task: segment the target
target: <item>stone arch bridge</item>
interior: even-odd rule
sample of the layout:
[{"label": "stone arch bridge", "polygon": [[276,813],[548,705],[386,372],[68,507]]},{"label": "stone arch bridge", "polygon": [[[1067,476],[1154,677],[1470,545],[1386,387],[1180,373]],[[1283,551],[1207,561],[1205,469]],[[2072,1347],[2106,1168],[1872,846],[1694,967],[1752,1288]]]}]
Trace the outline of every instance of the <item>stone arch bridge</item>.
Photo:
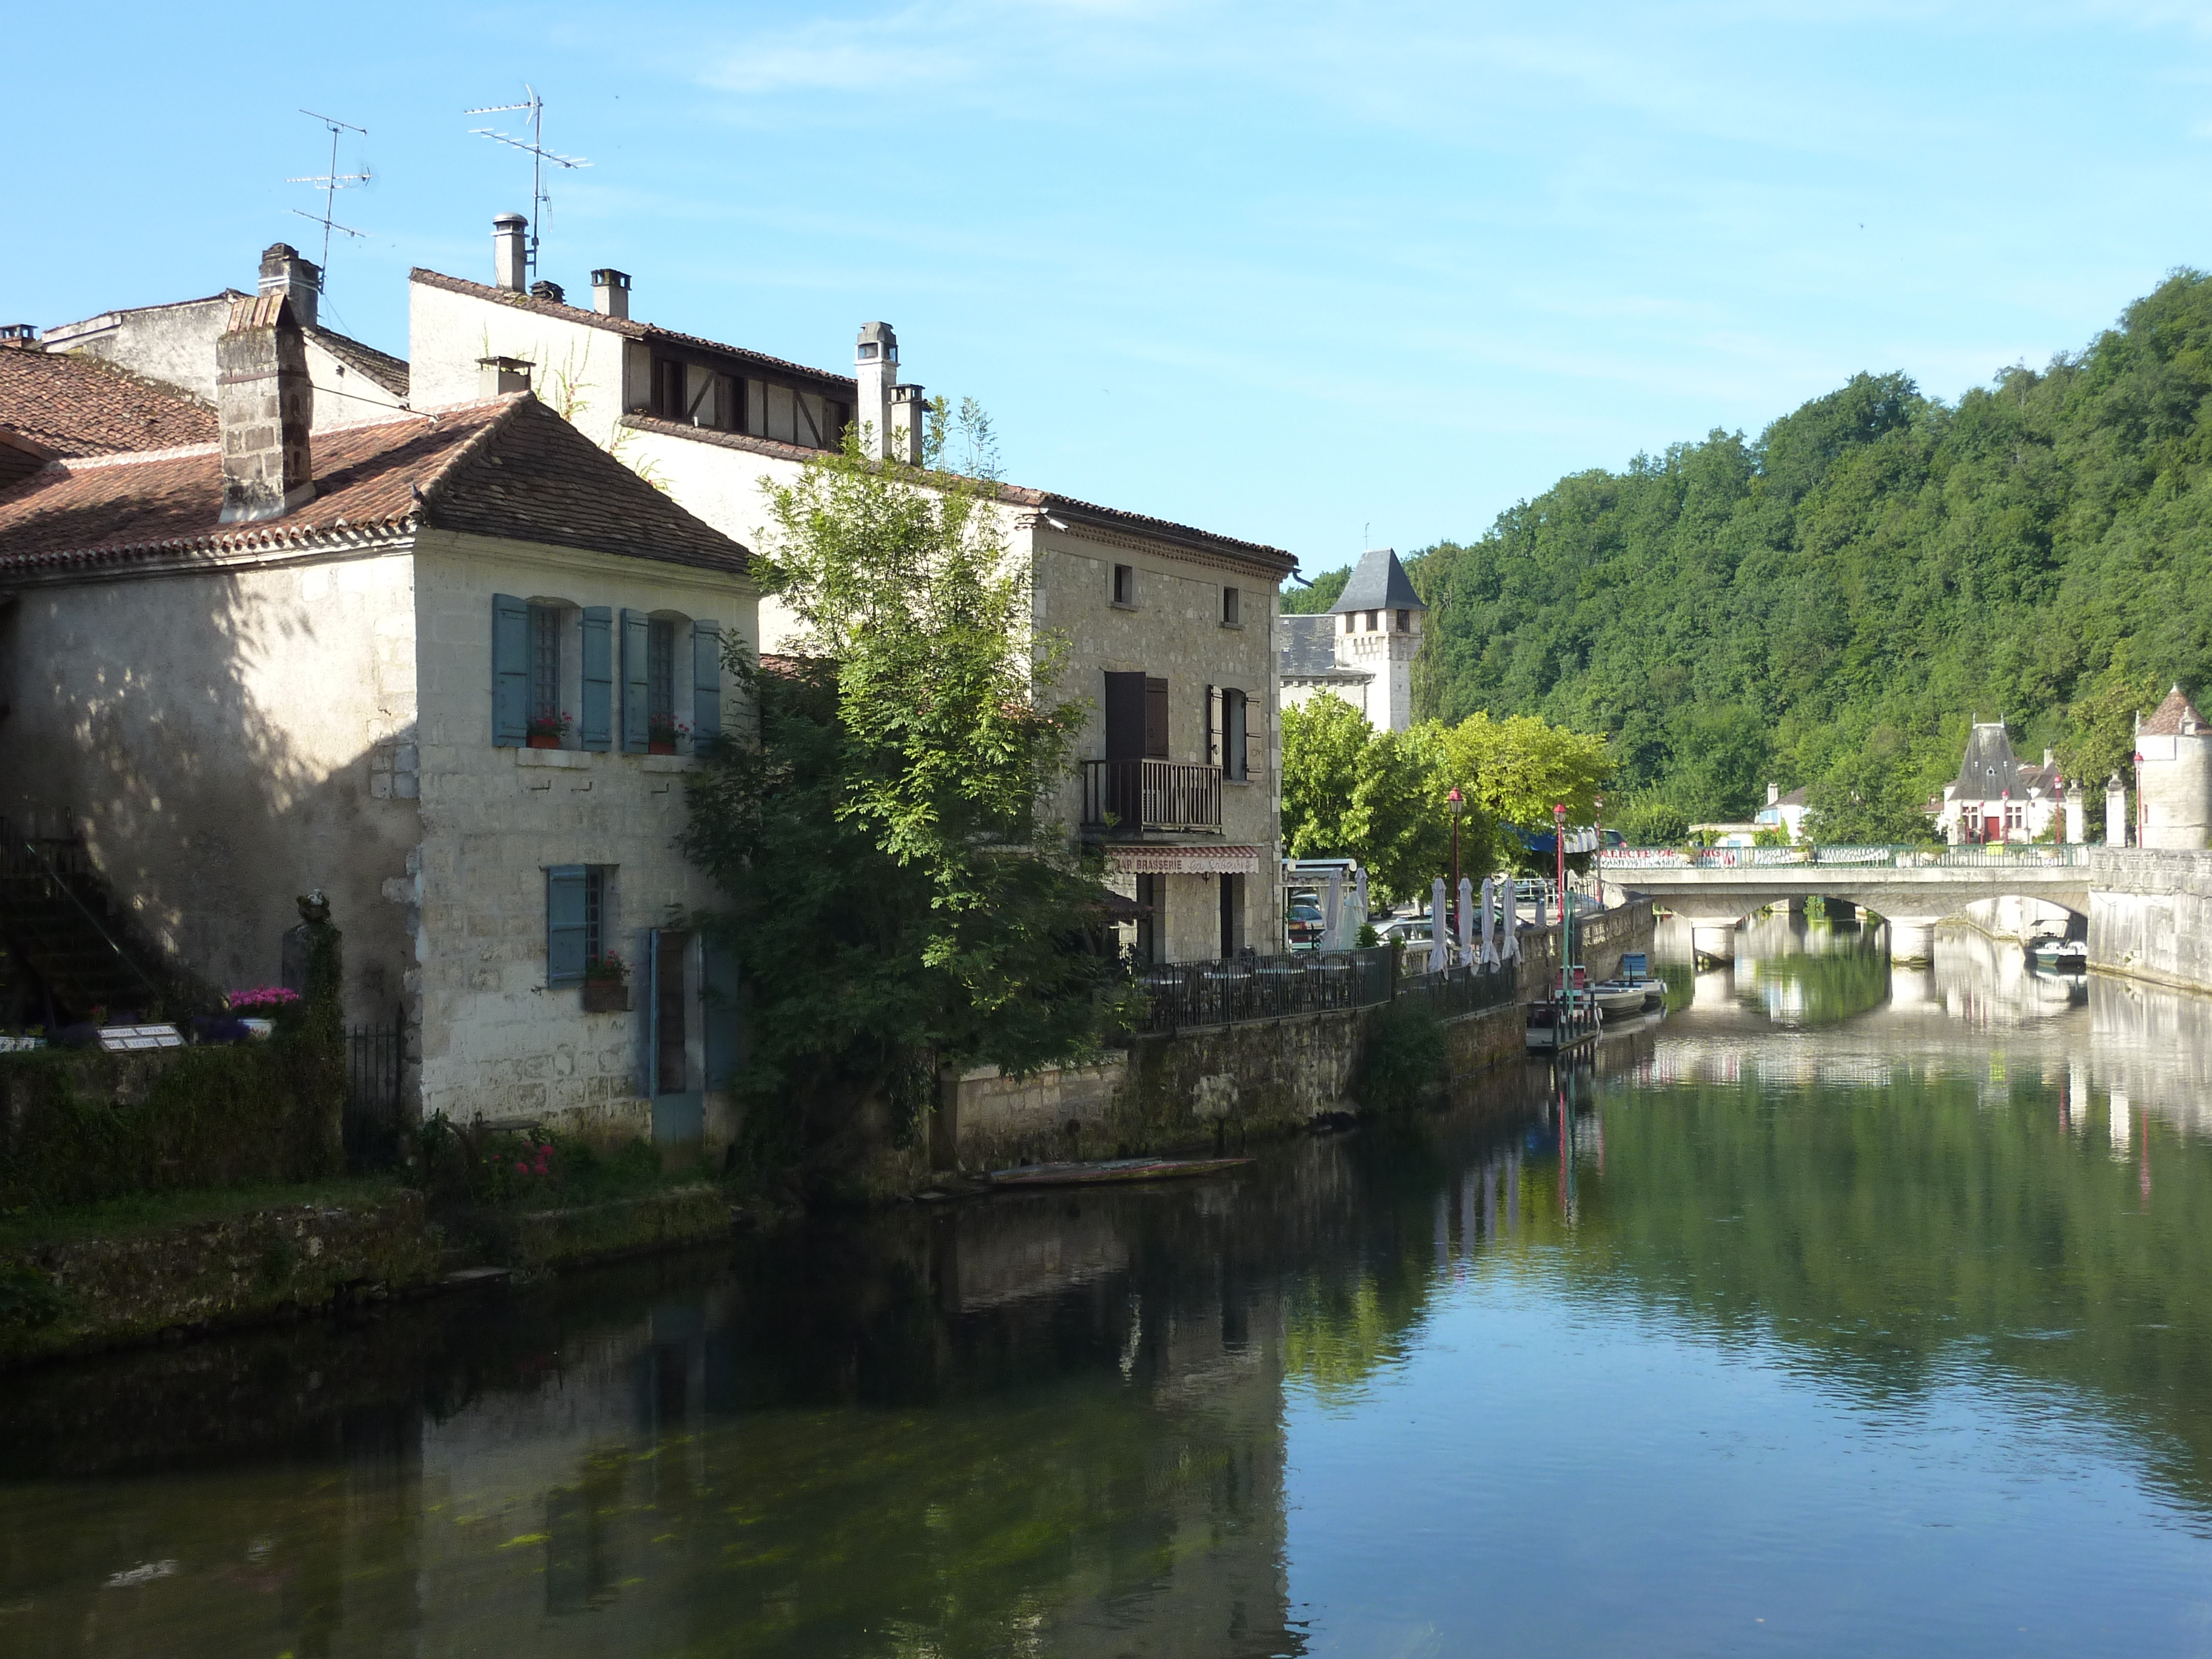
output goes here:
[{"label": "stone arch bridge", "polygon": [[1878,915],[1888,924],[1892,959],[1911,963],[1929,960],[1936,925],[1980,901],[2011,896],[2044,900],[2086,920],[2088,911],[2088,847],[2029,844],[2009,847],[1916,847],[1674,849],[1623,848],[1601,855],[1604,884],[1656,902],[1692,923],[1695,949],[1711,955],[1733,954],[1723,935],[1756,910],[1816,895],[1845,900]]}]

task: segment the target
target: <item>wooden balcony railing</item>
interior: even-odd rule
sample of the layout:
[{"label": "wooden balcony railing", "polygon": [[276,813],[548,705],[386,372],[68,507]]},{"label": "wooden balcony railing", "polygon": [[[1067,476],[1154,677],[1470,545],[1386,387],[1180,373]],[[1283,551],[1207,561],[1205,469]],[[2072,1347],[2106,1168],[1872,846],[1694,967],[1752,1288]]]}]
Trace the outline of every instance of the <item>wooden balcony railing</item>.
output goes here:
[{"label": "wooden balcony railing", "polygon": [[1216,766],[1145,759],[1083,762],[1084,793],[1083,824],[1088,828],[1109,828],[1125,832],[1219,832],[1221,829],[1221,770]]}]

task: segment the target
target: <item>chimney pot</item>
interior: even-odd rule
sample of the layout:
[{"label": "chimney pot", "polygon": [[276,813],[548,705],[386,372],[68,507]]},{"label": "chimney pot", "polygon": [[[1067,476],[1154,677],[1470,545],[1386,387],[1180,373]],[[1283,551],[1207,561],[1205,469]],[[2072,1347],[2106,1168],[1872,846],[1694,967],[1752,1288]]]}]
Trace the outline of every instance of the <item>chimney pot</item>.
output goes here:
[{"label": "chimney pot", "polygon": [[322,272],[319,266],[301,257],[292,246],[280,242],[269,246],[260,261],[258,287],[260,295],[281,295],[289,300],[295,319],[301,328],[317,327],[319,295],[322,290]]},{"label": "chimney pot", "polygon": [[234,301],[226,331],[216,342],[216,392],[223,498],[221,522],[248,522],[280,516],[313,496],[310,441],[313,416],[313,386],[307,372],[304,338],[289,298],[279,291]]},{"label": "chimney pot", "polygon": [[629,318],[630,275],[611,268],[599,268],[591,273],[594,310],[601,314],[624,319]]},{"label": "chimney pot", "polygon": [[35,345],[37,338],[37,328],[33,324],[21,324],[0,325],[0,346],[24,347]]},{"label": "chimney pot", "polygon": [[897,347],[895,331],[888,323],[871,320],[860,327],[856,351],[857,403],[852,420],[861,428],[866,452],[879,460],[893,458],[893,386],[897,368]]},{"label": "chimney pot", "polygon": [[1778,804],[1779,791],[1777,783],[1770,781],[1767,787],[1767,805],[1771,805]]},{"label": "chimney pot", "polygon": [[495,246],[495,286],[519,293],[526,289],[528,220],[519,213],[508,212],[494,216],[493,227]]},{"label": "chimney pot", "polygon": [[891,430],[889,458],[910,465],[920,465],[923,459],[923,444],[927,405],[923,399],[924,386],[917,384],[903,384],[893,386],[890,420]]},{"label": "chimney pot", "polygon": [[492,356],[478,359],[480,395],[486,399],[532,390],[532,364],[527,360],[505,356]]}]

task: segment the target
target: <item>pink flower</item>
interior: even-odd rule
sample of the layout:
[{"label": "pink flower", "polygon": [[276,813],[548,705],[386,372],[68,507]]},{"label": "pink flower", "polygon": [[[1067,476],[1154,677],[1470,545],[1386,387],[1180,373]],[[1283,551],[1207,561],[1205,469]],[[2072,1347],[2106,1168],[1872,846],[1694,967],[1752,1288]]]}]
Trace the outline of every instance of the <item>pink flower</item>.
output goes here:
[{"label": "pink flower", "polygon": [[540,1146],[538,1149],[538,1155],[541,1159],[549,1158],[552,1155],[554,1149],[550,1143]]},{"label": "pink flower", "polygon": [[514,1165],[515,1172],[526,1175],[529,1171],[526,1165],[522,1163],[519,1162]]}]

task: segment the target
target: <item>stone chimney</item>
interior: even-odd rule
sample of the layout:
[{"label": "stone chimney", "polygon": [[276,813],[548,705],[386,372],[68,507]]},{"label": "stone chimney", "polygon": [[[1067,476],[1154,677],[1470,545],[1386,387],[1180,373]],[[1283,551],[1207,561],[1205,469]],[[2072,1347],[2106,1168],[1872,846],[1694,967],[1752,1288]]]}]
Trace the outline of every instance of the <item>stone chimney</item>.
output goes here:
[{"label": "stone chimney", "polygon": [[1778,805],[1780,793],[1777,783],[1770,781],[1766,787],[1766,803],[1770,807]]},{"label": "stone chimney", "polygon": [[860,326],[857,347],[856,372],[858,398],[852,419],[864,429],[864,441],[869,453],[878,459],[891,458],[891,391],[897,368],[897,347],[895,331],[889,324],[873,320]]},{"label": "stone chimney", "polygon": [[0,347],[37,349],[38,330],[34,324],[20,324],[0,325]]},{"label": "stone chimney", "polygon": [[532,363],[527,360],[505,356],[479,358],[479,396],[485,399],[532,390]]},{"label": "stone chimney", "polygon": [[526,289],[528,220],[519,213],[507,212],[495,215],[492,224],[495,245],[495,286],[519,293]]},{"label": "stone chimney", "polygon": [[258,291],[262,295],[278,295],[289,299],[294,317],[301,329],[316,327],[322,280],[321,268],[303,258],[291,246],[279,242],[264,250],[259,266]]},{"label": "stone chimney", "polygon": [[630,275],[611,268],[599,268],[591,272],[594,311],[601,314],[624,319],[629,318]]},{"label": "stone chimney", "polygon": [[923,399],[924,386],[917,384],[899,384],[891,389],[891,439],[888,458],[917,467],[922,463],[927,405]]},{"label": "stone chimney", "polygon": [[222,479],[222,523],[248,522],[279,516],[313,496],[310,439],[313,393],[307,367],[304,339],[289,301],[283,293],[266,293],[233,301],[226,331],[216,342],[216,398]]}]

